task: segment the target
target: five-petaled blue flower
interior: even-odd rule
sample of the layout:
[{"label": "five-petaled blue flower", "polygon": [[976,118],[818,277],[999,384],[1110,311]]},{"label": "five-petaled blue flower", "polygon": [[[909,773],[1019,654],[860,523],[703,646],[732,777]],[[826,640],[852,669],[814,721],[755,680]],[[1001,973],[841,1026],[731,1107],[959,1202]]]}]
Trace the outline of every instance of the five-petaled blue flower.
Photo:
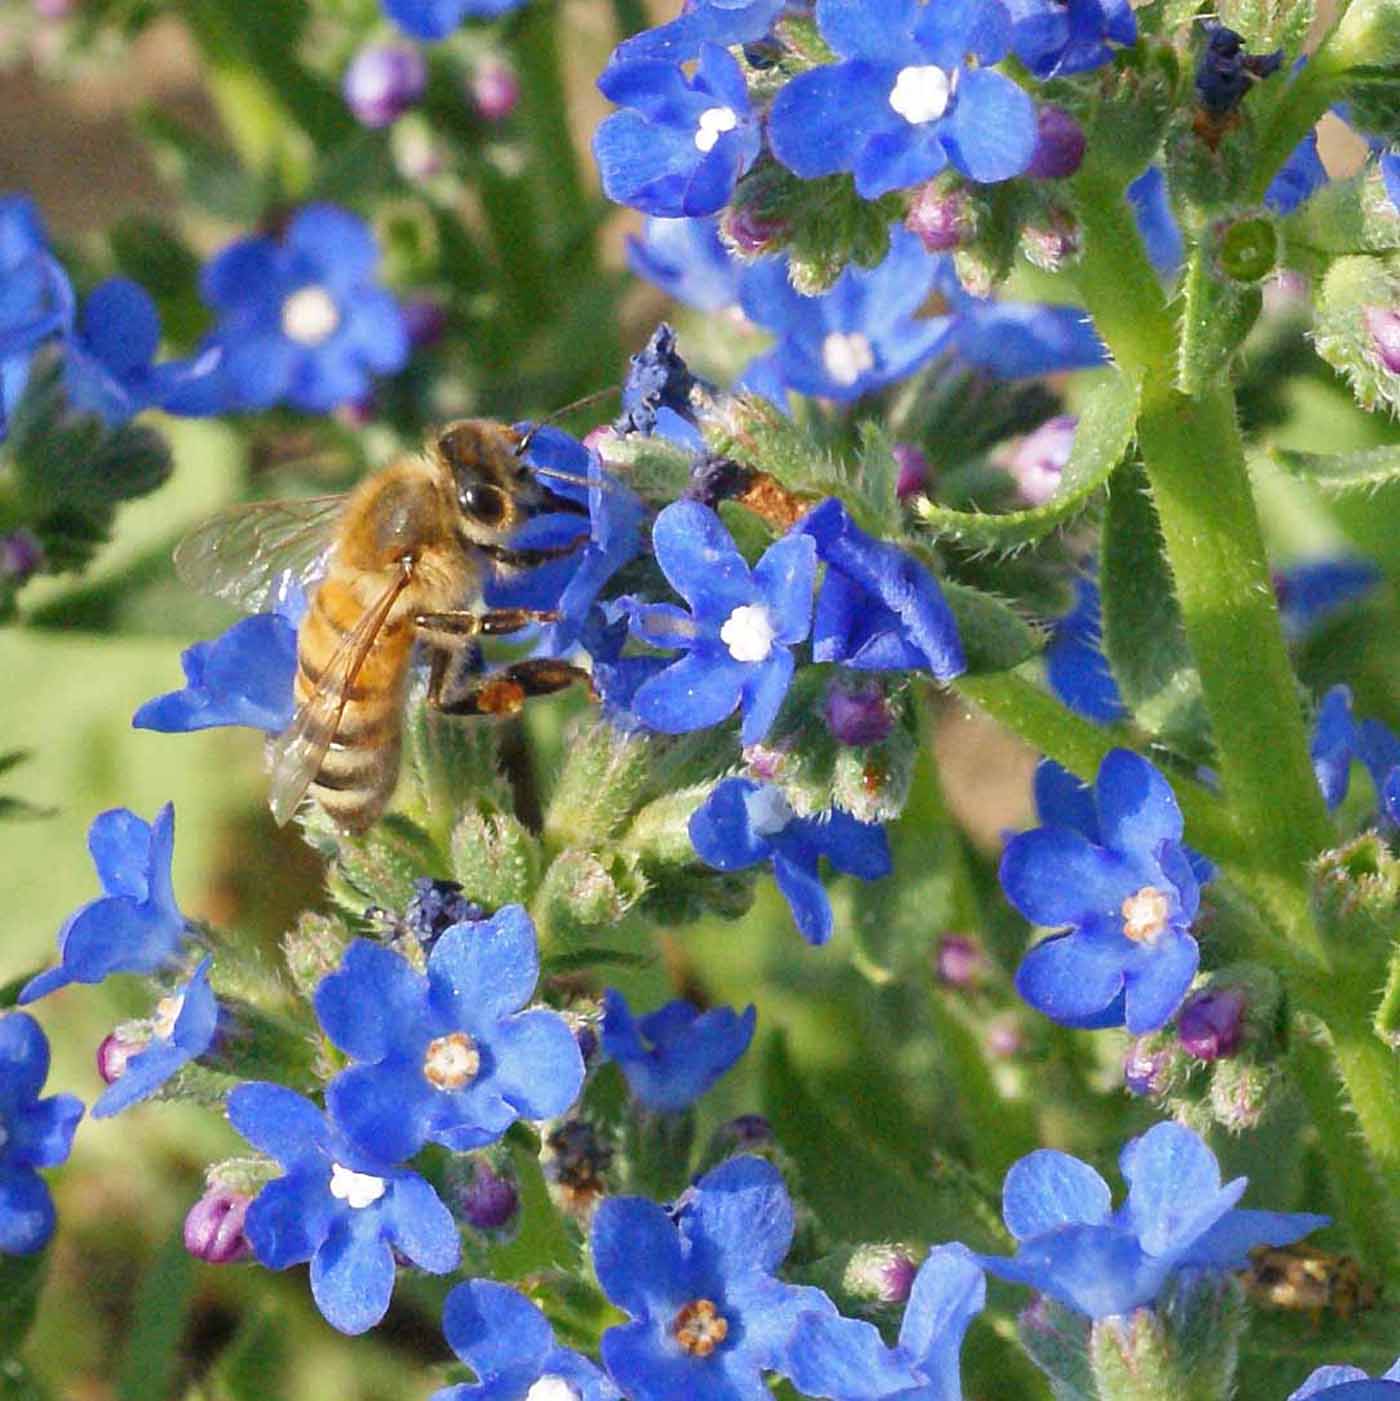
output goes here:
[{"label": "five-petaled blue flower", "polygon": [[433,41],[445,38],[467,18],[488,19],[497,17],[519,7],[525,0],[380,0],[385,14],[406,33],[418,39]]},{"label": "five-petaled blue flower", "polygon": [[928,181],[950,162],[963,174],[982,184],[1010,179],[1027,169],[1037,142],[1037,123],[1033,101],[1019,86],[990,67],[1009,52],[1012,20],[1001,0],[940,0],[932,5],[912,0],[817,0],[816,18],[823,37],[845,61],[800,73],[778,92],[770,114],[769,139],[775,156],[797,174],[807,179],[846,171],[854,174],[857,193],[868,199]]},{"label": "five-petaled blue flower", "polygon": [[556,1344],[548,1320],[534,1303],[512,1288],[488,1279],[474,1279],[454,1287],[443,1305],[443,1332],[454,1352],[476,1372],[480,1382],[447,1387],[434,1393],[429,1401],[617,1401],[620,1393],[595,1365],[578,1353]]},{"label": "five-petaled blue flower", "polygon": [[41,1027],[27,1012],[0,1013],[0,1254],[30,1255],[43,1248],[54,1231],[55,1211],[48,1188],[36,1169],[59,1165],[67,1159],[83,1106],[76,1097],[66,1094],[39,1099],[49,1068],[49,1045]]},{"label": "five-petaled blue flower", "polygon": [[1002,857],[999,879],[1011,903],[1033,923],[1049,928],[1069,926],[1069,931],[1046,939],[1029,950],[1016,973],[1016,988],[1029,1004],[1061,1024],[1081,1028],[1125,1025],[1135,1035],[1163,1027],[1181,1002],[1196,972],[1200,950],[1189,931],[1198,909],[1200,888],[1209,868],[1182,844],[1183,819],[1169,784],[1147,760],[1127,749],[1114,749],[1101,763],[1092,796],[1055,765],[1043,764],[1037,776],[1037,801],[1045,825],[1011,838]]},{"label": "five-petaled blue flower", "polygon": [[225,725],[242,725],[277,734],[288,728],[294,709],[297,627],[306,609],[306,597],[298,585],[291,583],[277,594],[274,610],[241,619],[217,639],[196,643],[180,655],[186,683],[182,689],[155,697],[138,708],[132,719],[132,726],[170,734]]},{"label": "five-petaled blue flower", "polygon": [[1352,714],[1352,698],[1348,686],[1338,685],[1329,689],[1318,709],[1310,749],[1315,774],[1329,810],[1338,807],[1349,791],[1351,763],[1359,758],[1370,774],[1382,816],[1393,825],[1400,825],[1400,740],[1381,722],[1368,718],[1357,721]]},{"label": "five-petaled blue flower", "polygon": [[1311,1398],[1331,1397],[1333,1401],[1400,1401],[1400,1356],[1384,1374],[1374,1379],[1361,1368],[1348,1365],[1325,1365],[1314,1370],[1299,1388],[1290,1393],[1285,1401],[1307,1401]]},{"label": "five-petaled blue flower", "polygon": [[64,924],[58,934],[59,965],[32,978],[18,998],[26,1004],[72,982],[97,983],[116,972],[155,973],[175,960],[182,950],[188,931],[187,921],[176,904],[171,879],[174,826],[173,805],[166,804],[149,824],[127,809],[113,809],[98,816],[89,828],[89,848],[105,895],[80,907]]},{"label": "five-petaled blue flower", "polygon": [[201,272],[201,292],[220,315],[208,343],[223,352],[217,376],[228,408],[257,410],[282,402],[310,412],[325,412],[367,393],[371,374],[396,372],[406,361],[410,345],[398,302],[374,281],[379,255],[370,227],[355,214],[326,203],[303,207],[288,224],[280,242],[264,236],[241,239],[218,254]]},{"label": "five-petaled blue flower", "polygon": [[888,1347],[873,1324],[840,1316],[811,1314],[802,1317],[794,1339],[792,1380],[801,1393],[844,1401],[960,1401],[959,1354],[966,1329],[985,1304],[985,1276],[968,1248],[955,1243],[936,1247],[929,1254],[914,1279],[895,1348]]},{"label": "five-petaled blue flower", "polygon": [[615,201],[664,218],[714,214],[727,204],[736,182],[758,155],[761,139],[740,68],[731,55],[716,44],[702,44],[697,69],[689,78],[677,62],[647,59],[617,63],[606,69],[597,82],[603,94],[623,109],[607,118],[596,131],[593,148],[605,194]]},{"label": "five-petaled blue flower", "polygon": [[757,1010],[751,1005],[741,1016],[729,1007],[718,1007],[702,1013],[688,1001],[675,1000],[635,1021],[621,992],[608,988],[603,1000],[602,1046],[606,1054],[620,1066],[634,1097],[646,1110],[678,1113],[696,1101],[744,1054],[753,1038]]},{"label": "five-petaled blue flower", "polygon": [[912,555],[890,543],[872,537],[855,525],[841,500],[832,498],[809,511],[794,528],[815,540],[818,557],[828,568],[817,600],[813,634],[813,656],[817,662],[836,662],[860,670],[925,669],[944,682],[963,673],[967,664],[954,617],[932,573]]},{"label": "five-petaled blue flower", "polygon": [[1113,53],[1110,43],[1130,47],[1138,41],[1135,14],[1129,0],[1004,0],[1013,22],[1011,44],[1015,53],[1038,79],[1061,77],[1094,69],[1110,61]]},{"label": "five-petaled blue flower", "polygon": [[1152,1304],[1175,1273],[1185,1270],[1230,1272],[1247,1265],[1249,1251],[1259,1245],[1288,1245],[1329,1222],[1326,1216],[1234,1209],[1248,1183],[1242,1177],[1222,1186],[1218,1162],[1202,1139],[1189,1128],[1170,1122],[1158,1124],[1125,1146],[1118,1163],[1129,1188],[1125,1204],[1113,1211],[1109,1186],[1091,1166],[1060,1151],[1039,1149],[1012,1165],[1003,1184],[1003,1216],[1018,1245],[1014,1258],[978,1256],[983,1267],[998,1277],[1031,1287],[1091,1319],[1123,1314]]},{"label": "five-petaled blue flower", "polygon": [[632,1322],[606,1330],[601,1345],[603,1361],[620,1388],[635,1401],[723,1401],[765,1395],[763,1372],[790,1373],[792,1336],[802,1313],[833,1313],[832,1303],[818,1288],[783,1284],[773,1274],[786,1255],[795,1228],[792,1207],[778,1171],[763,1159],[740,1155],[707,1172],[669,1211],[638,1197],[617,1197],[602,1202],[593,1221],[592,1252],[598,1279],[609,1299],[631,1316]]},{"label": "five-petaled blue flower", "polygon": [[672,604],[636,604],[631,622],[634,635],[657,648],[684,649],[682,656],[638,688],[632,709],[648,727],[666,733],[682,733],[718,724],[742,705],[742,743],[758,743],[768,731],[786,695],[796,664],[790,648],[807,637],[811,627],[816,561],[816,547],[809,537],[793,532],[771,545],[751,571],[716,513],[697,502],[682,500],[665,507],[653,525],[652,542],[656,560],[671,585],[691,607],[690,613]]},{"label": "five-petaled blue flower", "polygon": [[219,1008],[209,980],[211,958],[202,959],[187,984],[159,1003],[152,1026],[152,1035],[144,1048],[126,1060],[119,1077],[108,1086],[92,1107],[93,1118],[109,1117],[152,1095],[181,1068],[202,1056],[213,1045],[218,1028]]},{"label": "five-petaled blue flower", "polygon": [[350,943],[340,970],[322,979],[313,997],[317,1014],[329,1038],[357,1062],[333,1078],[325,1093],[328,1110],[350,1139],[388,1161],[406,1160],[430,1140],[458,1152],[480,1147],[499,1138],[518,1117],[537,1121],[562,1113],[576,1099],[585,1073],[576,1040],[562,1016],[544,1007],[522,1011],[534,991],[540,969],[535,932],[528,915],[519,905],[508,905],[489,919],[456,924],[437,939],[422,975],[391,949],[361,939]]},{"label": "five-petaled blue flower", "polygon": [[861,822],[838,807],[819,818],[798,818],[778,787],[736,777],[721,782],[691,819],[688,832],[699,858],[712,867],[731,872],[771,860],[775,879],[789,906],[798,930],[810,944],[827,943],[833,931],[833,912],[817,871],[822,855],[838,870],[869,881],[887,876],[892,868],[887,838],[881,825]]},{"label": "five-petaled blue flower", "polygon": [[245,1139],[281,1163],[286,1173],[265,1185],[247,1210],[244,1231],[260,1264],[277,1270],[309,1261],[312,1294],[322,1315],[342,1333],[359,1334],[378,1323],[388,1308],[396,1270],[395,1252],[432,1274],[453,1271],[460,1258],[460,1239],[452,1216],[422,1176],[368,1153],[352,1142],[335,1121],[306,1098],[280,1085],[253,1081],[237,1087],[227,1099],[228,1120]]}]

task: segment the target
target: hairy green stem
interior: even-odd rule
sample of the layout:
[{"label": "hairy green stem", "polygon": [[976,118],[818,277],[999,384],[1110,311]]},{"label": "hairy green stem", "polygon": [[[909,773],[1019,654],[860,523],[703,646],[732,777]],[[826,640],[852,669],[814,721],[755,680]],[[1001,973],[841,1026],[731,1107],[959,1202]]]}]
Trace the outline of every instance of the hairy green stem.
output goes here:
[{"label": "hairy green stem", "polygon": [[1400,1054],[1376,1039],[1364,1017],[1354,1005],[1330,1018],[1329,1027],[1338,1068],[1380,1177],[1390,1193],[1393,1225],[1400,1225],[1400,1131]]}]

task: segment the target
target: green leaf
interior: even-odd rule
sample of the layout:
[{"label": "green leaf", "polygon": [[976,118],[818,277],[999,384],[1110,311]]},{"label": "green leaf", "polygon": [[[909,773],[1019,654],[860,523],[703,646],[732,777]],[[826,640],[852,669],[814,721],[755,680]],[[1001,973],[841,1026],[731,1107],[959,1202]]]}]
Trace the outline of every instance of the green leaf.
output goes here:
[{"label": "green leaf", "polygon": [[973,676],[1010,670],[1039,651],[1043,641],[1042,635],[1002,600],[966,585],[944,579],[940,585],[954,615],[967,659],[966,675]]},{"label": "green leaf", "polygon": [[635,969],[649,967],[655,960],[650,956],[623,950],[589,946],[546,957],[541,962],[541,975],[557,975],[588,971],[608,967]]},{"label": "green leaf", "polygon": [[1209,757],[1208,727],[1200,679],[1188,645],[1155,511],[1141,465],[1134,463],[1115,481],[1104,523],[1101,568],[1104,649],[1124,701],[1143,728],[1189,757],[1203,760]]},{"label": "green leaf", "polygon": [[[33,1322],[47,1269],[48,1253],[44,1251],[33,1255],[0,1255],[0,1363],[5,1363],[15,1356]],[[0,1366],[0,1376],[8,1369]]]},{"label": "green leaf", "polygon": [[180,1349],[194,1284],[194,1261],[183,1245],[182,1231],[178,1229],[163,1244],[137,1288],[133,1315],[128,1327],[116,1394],[119,1401],[146,1401],[152,1397],[170,1395],[180,1358]]},{"label": "green leaf", "polygon": [[524,1146],[523,1135],[513,1132],[508,1137],[520,1197],[519,1230],[512,1240],[492,1247],[489,1253],[491,1277],[503,1281],[519,1280],[538,1271],[561,1268],[567,1271],[576,1267],[578,1250],[565,1223],[551,1200],[536,1151]]},{"label": "green leaf", "polygon": [[949,539],[969,548],[1005,552],[1031,544],[1081,515],[1125,456],[1133,437],[1138,407],[1137,389],[1127,377],[1115,374],[1091,394],[1080,416],[1073,447],[1055,498],[1040,507],[1001,514],[949,510],[921,497],[913,505],[924,527],[936,538]]},{"label": "green leaf", "polygon": [[1338,494],[1373,491],[1400,481],[1400,444],[1336,454],[1324,454],[1275,449],[1272,456],[1286,472],[1326,492]]}]

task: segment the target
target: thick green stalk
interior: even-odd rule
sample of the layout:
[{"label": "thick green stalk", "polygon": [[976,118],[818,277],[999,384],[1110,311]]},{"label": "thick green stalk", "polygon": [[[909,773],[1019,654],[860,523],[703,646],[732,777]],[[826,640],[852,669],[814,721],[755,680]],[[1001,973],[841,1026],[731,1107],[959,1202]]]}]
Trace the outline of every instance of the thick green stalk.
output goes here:
[{"label": "thick green stalk", "polygon": [[1335,1057],[1352,1106],[1381,1179],[1389,1191],[1392,1204],[1392,1224],[1398,1224],[1394,1213],[1400,1210],[1400,1055],[1375,1037],[1362,1010],[1353,1005],[1328,1021]]}]

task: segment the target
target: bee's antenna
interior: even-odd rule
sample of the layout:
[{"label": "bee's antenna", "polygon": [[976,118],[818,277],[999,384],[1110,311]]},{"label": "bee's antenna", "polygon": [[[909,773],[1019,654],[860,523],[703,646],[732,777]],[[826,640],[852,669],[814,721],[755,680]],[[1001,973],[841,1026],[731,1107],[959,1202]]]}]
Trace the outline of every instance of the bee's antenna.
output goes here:
[{"label": "bee's antenna", "polygon": [[[621,393],[621,386],[609,386],[577,399],[540,419],[531,423],[514,450],[517,456],[522,456],[526,453],[538,430],[567,415],[611,395]],[[543,469],[535,468],[536,472],[542,475],[564,475],[567,479],[567,474],[549,473]]]}]

